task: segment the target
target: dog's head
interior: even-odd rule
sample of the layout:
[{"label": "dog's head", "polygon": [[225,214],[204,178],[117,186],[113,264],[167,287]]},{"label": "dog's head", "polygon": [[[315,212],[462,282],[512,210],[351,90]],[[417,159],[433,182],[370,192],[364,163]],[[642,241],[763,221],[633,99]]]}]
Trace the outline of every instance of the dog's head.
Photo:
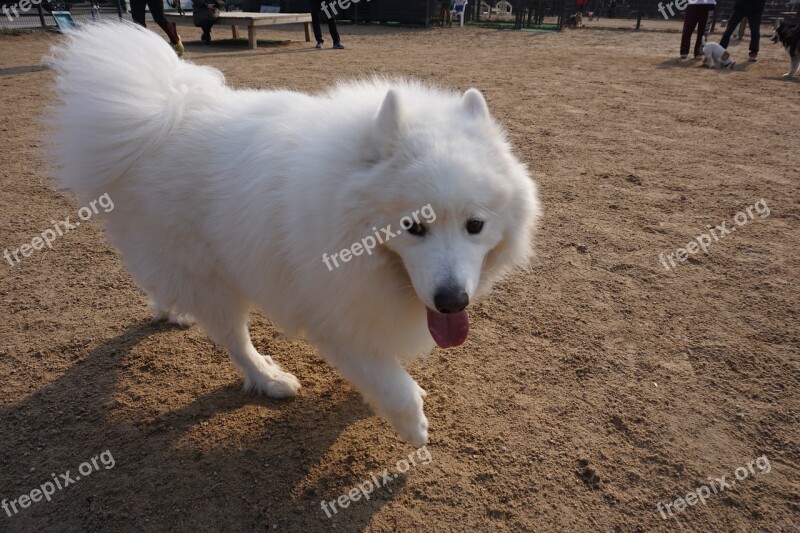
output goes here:
[{"label": "dog's head", "polygon": [[791,34],[800,32],[800,26],[793,22],[788,23],[780,19],[777,19],[775,25],[775,29],[773,34],[770,39],[773,43],[783,42],[781,43],[789,43]]},{"label": "dog's head", "polygon": [[532,253],[532,235],[540,210],[535,186],[526,169],[512,154],[502,129],[492,118],[482,94],[473,88],[460,95],[413,87],[409,90],[388,90],[376,118],[370,142],[380,150],[375,167],[380,182],[365,188],[371,191],[372,201],[382,219],[393,223],[392,230],[396,235],[382,244],[386,252],[399,258],[419,301],[427,307],[429,332],[440,347],[458,346],[466,339],[468,329],[467,306],[478,296],[486,293],[500,276],[516,265],[527,265]]},{"label": "dog's head", "polygon": [[775,23],[774,32],[770,39],[773,44],[779,42],[781,34],[783,30],[784,24],[782,20],[778,19]]}]

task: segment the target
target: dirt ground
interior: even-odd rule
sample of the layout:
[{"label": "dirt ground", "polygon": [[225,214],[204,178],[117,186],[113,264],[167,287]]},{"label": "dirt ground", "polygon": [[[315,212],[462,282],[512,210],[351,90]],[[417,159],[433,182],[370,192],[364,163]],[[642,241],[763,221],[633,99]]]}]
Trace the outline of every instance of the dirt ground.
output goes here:
[{"label": "dirt ground", "polygon": [[[245,395],[229,358],[197,328],[180,329],[153,322],[145,301],[96,222],[88,222],[12,267],[4,259],[0,271],[0,499],[15,500],[65,473],[93,472],[17,513],[0,511],[0,531],[479,531],[800,531],[799,413],[800,133],[800,83],[780,80],[789,65],[787,53],[764,39],[760,63],[746,65],[746,42],[733,50],[739,65],[732,74],[676,64],[679,35],[588,30],[542,33],[467,28],[451,30],[341,26],[346,51],[312,50],[298,27],[262,32],[262,37],[292,41],[252,51],[228,46],[200,47],[198,31],[183,30],[190,59],[222,69],[232,86],[319,91],[337,79],[373,73],[402,74],[457,88],[479,87],[537,179],[545,209],[532,270],[512,275],[472,311],[473,329],[467,344],[416,363],[411,372],[429,393],[430,458],[393,477],[413,449],[364,406],[356,392],[305,343],[284,338],[263,315],[252,318],[253,341],[301,379],[304,387],[292,402]],[[79,205],[68,193],[53,190],[43,154],[41,113],[52,98],[52,73],[39,67],[41,57],[58,36],[37,33],[0,37],[0,185],[0,248],[17,248],[69,215],[74,222]],[[747,223],[667,271],[658,260],[733,217],[763,199],[771,214],[749,218]],[[393,480],[328,517],[321,506],[386,470]],[[675,499],[705,491],[711,495],[684,508]],[[107,449],[114,461],[93,466],[86,462]]]}]

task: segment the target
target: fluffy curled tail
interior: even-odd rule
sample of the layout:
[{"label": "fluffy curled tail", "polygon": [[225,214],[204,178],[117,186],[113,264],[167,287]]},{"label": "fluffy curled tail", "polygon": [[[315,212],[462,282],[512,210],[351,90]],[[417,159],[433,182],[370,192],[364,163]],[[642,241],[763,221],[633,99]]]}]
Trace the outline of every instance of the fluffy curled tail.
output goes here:
[{"label": "fluffy curled tail", "polygon": [[49,119],[53,130],[51,148],[61,183],[83,197],[95,196],[121,178],[149,152],[165,142],[194,103],[201,105],[213,102],[225,89],[223,74],[213,68],[200,66],[179,59],[168,43],[155,34],[139,26],[124,22],[88,24],[67,36],[64,42],[53,47],[51,55],[44,60],[56,73],[55,95],[59,100]]}]

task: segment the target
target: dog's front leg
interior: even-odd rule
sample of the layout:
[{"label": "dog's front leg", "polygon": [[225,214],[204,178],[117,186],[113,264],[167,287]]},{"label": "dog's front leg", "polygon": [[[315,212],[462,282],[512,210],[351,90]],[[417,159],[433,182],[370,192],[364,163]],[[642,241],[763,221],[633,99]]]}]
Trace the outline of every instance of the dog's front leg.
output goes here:
[{"label": "dog's front leg", "polygon": [[328,358],[360,393],[377,414],[389,422],[401,438],[416,447],[426,444],[428,439],[428,422],[423,411],[423,399],[426,393],[396,360],[365,356],[346,355],[326,352]]},{"label": "dog's front leg", "polygon": [[800,67],[800,56],[792,58],[790,71],[784,75],[785,78],[790,79],[795,75]]}]

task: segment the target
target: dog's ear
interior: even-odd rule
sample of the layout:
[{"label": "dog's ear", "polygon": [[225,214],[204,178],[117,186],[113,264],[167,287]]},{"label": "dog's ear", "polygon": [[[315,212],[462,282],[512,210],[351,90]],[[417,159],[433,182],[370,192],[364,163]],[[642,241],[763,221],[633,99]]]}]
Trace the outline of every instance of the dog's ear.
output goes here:
[{"label": "dog's ear", "polygon": [[401,124],[402,113],[399,94],[393,89],[389,89],[382,103],[377,116],[376,122],[379,133],[386,140],[388,139],[395,140],[399,132]]},{"label": "dog's ear", "polygon": [[726,51],[722,54],[721,59],[724,61],[730,58],[730,53]]},{"label": "dog's ear", "polygon": [[467,113],[476,118],[489,118],[490,114],[487,104],[481,92],[473,88],[469,88],[464,94],[461,101],[461,106]]},{"label": "dog's ear", "polygon": [[375,120],[375,124],[376,134],[370,143],[371,147],[366,155],[366,159],[371,162],[375,162],[389,158],[392,154],[397,141],[400,135],[403,119],[402,108],[399,95],[396,90],[390,88],[384,98]]}]

